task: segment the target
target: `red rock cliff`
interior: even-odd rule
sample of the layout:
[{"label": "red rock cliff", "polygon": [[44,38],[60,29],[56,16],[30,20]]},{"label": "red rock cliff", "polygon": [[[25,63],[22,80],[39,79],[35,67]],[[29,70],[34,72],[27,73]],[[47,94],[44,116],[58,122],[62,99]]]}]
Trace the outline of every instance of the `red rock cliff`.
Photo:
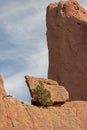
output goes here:
[{"label": "red rock cliff", "polygon": [[[47,108],[45,107],[40,106],[40,107],[32,105],[26,104],[23,102],[18,101],[17,99],[11,96],[7,95],[4,89],[4,83],[2,78],[0,75],[0,130],[87,130],[87,102],[85,101],[78,101],[66,102],[66,100],[68,96],[68,94],[63,87],[59,85],[56,81],[39,78],[30,77],[30,76],[25,77],[26,79],[27,84],[31,93],[32,98],[34,98],[33,91],[33,90],[39,81],[43,82],[45,88],[49,88],[50,91],[52,95],[52,100],[56,101],[60,101],[59,99],[63,98],[63,100],[64,104],[60,104],[55,106],[51,106]],[[77,86],[78,84],[81,86],[82,81],[86,78],[86,72],[84,67],[86,66],[85,60],[86,56],[82,54],[86,53],[86,38],[84,35],[86,35],[86,22],[83,22],[83,20],[79,20],[75,17],[70,14],[69,15],[67,10],[71,10],[75,7],[73,5],[72,8],[68,8],[72,5],[72,2],[66,4],[68,5],[64,7],[64,10],[66,10],[66,16],[61,10],[61,13],[60,13],[63,3],[62,3],[51,5],[48,8],[47,18],[49,17],[49,22],[47,19],[48,30],[47,34],[48,36],[49,45],[50,51],[50,58],[54,58],[49,62],[51,62],[50,67],[53,66],[49,72],[49,76],[55,76],[52,78],[58,79],[62,85],[62,83],[64,83],[71,86],[72,89],[69,90],[77,89],[77,95],[79,90],[78,86],[73,88],[73,84],[76,84],[75,79],[75,78],[80,79],[79,77],[83,78],[77,82]],[[58,18],[57,20],[61,22],[57,25],[56,18],[58,14]],[[80,58],[85,62],[79,64]],[[81,38],[83,34],[83,40],[85,42],[81,42]],[[86,86],[82,86],[84,87],[84,95],[86,90]],[[70,32],[65,33],[67,29],[72,32],[68,33]],[[77,35],[77,33],[80,34],[78,38],[74,36]],[[71,92],[72,96],[73,96],[74,91]],[[80,68],[83,63],[83,67],[82,69]],[[78,48],[77,46],[77,42],[74,41],[78,41]],[[86,84],[86,81],[84,80],[84,84]],[[78,56],[79,54],[81,54],[79,58]],[[72,25],[73,28],[71,28],[71,23]],[[74,59],[76,61],[73,63]],[[72,69],[72,73],[69,73],[71,71]],[[54,90],[55,87],[57,91]],[[61,91],[62,93],[64,95],[61,95]],[[54,100],[54,96],[55,97],[56,100]],[[82,9],[82,13],[83,13],[83,9],[81,8]],[[72,38],[75,37],[75,40]],[[77,71],[76,68],[76,64],[77,66]],[[76,73],[73,77],[73,74]],[[69,86],[68,87],[66,86],[68,90]],[[56,98],[55,95],[56,95],[58,96]],[[71,33],[73,34],[71,37]],[[60,37],[63,36],[63,38]],[[79,74],[77,72],[78,70]],[[79,16],[81,15],[80,13]],[[70,21],[69,19],[70,16]],[[77,29],[78,31],[75,30]],[[65,36],[67,35],[68,37]],[[54,67],[55,64],[55,69]],[[73,70],[75,69],[76,71]]]},{"label": "red rock cliff", "polygon": [[61,2],[53,4],[50,4],[47,8],[46,25],[47,23],[47,38],[49,53],[49,68],[48,77],[57,81],[60,85],[64,85],[68,91],[70,95],[70,99],[73,100],[87,100],[87,11],[83,8],[81,7],[77,1],[73,0],[68,0],[70,1]]}]

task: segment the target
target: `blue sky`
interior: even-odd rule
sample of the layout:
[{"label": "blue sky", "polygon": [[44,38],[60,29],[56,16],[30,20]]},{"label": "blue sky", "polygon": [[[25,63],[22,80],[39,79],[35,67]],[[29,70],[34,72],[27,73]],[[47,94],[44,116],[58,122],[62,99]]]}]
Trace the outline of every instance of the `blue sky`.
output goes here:
[{"label": "blue sky", "polygon": [[[25,83],[24,75],[30,75],[40,77],[47,77],[48,65],[48,54],[46,38],[46,22],[45,24],[46,8],[49,3],[59,2],[58,1],[58,0],[12,0],[0,0],[0,72],[2,75],[4,79],[5,84],[5,88],[8,94],[12,95],[17,98],[26,102],[30,102],[30,98],[27,86]],[[85,8],[87,5],[87,1],[85,0],[78,0]]]}]

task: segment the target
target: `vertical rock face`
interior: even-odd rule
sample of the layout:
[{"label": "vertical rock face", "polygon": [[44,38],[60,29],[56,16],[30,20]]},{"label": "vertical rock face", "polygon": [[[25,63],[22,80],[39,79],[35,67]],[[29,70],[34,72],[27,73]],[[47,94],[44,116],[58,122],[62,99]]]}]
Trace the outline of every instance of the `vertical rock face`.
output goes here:
[{"label": "vertical rock face", "polygon": [[70,96],[70,99],[75,100],[87,100],[87,11],[80,6],[77,1],[73,0],[68,1],[62,2],[51,4],[47,7],[47,15],[46,19],[47,29],[47,38],[49,53],[49,68],[48,77],[57,81],[60,85],[64,85],[69,92]]}]

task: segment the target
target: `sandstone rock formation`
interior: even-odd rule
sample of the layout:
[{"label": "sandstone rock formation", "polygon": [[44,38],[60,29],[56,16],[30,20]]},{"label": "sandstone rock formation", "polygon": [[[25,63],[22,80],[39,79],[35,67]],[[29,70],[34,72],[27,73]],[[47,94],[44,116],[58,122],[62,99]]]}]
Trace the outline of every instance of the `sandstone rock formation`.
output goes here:
[{"label": "sandstone rock formation", "polygon": [[[48,30],[47,32],[48,42],[50,54],[50,60],[49,77],[52,77],[52,79],[56,79],[68,89],[69,91],[72,99],[87,99],[87,94],[86,96],[87,89],[86,88],[87,83],[86,78],[87,74],[86,69],[87,63],[85,59],[86,59],[86,53],[87,55],[86,48],[87,48],[86,44],[86,36],[87,30],[86,25],[86,12],[82,7],[81,8],[77,2],[71,0],[70,2],[65,2],[53,4],[49,5],[47,11],[47,26]],[[57,104],[57,105],[46,108],[46,107],[37,106],[26,104],[23,102],[19,101],[15,98],[8,95],[6,93],[4,89],[4,83],[1,75],[0,77],[0,130],[87,130],[87,101],[76,101],[66,102],[63,104]],[[61,90],[59,85],[58,85],[56,81],[43,79],[39,78],[34,78],[27,76],[26,75],[26,80],[29,87],[30,87],[31,95],[33,97],[32,89],[36,87],[35,86],[38,82],[39,80],[44,83],[47,88],[50,86],[55,86],[55,92],[53,89],[54,95],[51,96],[53,98],[55,102],[59,97],[54,98],[55,95],[59,88]],[[63,92],[66,93],[64,97],[64,99],[69,96],[63,87]],[[81,88],[83,87],[84,89]],[[83,94],[84,91],[84,96]]]},{"label": "sandstone rock formation", "polygon": [[[0,91],[0,126],[0,130],[87,130],[87,124],[86,126],[87,118],[87,102],[83,101],[84,102],[78,102],[72,101],[74,102],[68,102],[60,106],[44,108],[43,107],[39,107],[31,105],[25,104],[24,103],[19,101],[15,98],[4,95],[3,94],[4,88],[5,87],[0,84],[0,90],[2,89],[2,91]],[[1,78],[0,81],[1,82],[3,82]]]},{"label": "sandstone rock formation", "polygon": [[4,89],[4,84],[2,76],[0,74],[0,96],[5,96],[6,94],[5,90]]},{"label": "sandstone rock formation", "polygon": [[29,76],[25,76],[26,82],[28,86],[29,90],[31,94],[32,100],[32,104],[38,104],[40,103],[36,101],[35,95],[34,91],[39,83],[39,82],[43,82],[41,83],[43,84],[45,89],[49,91],[51,95],[51,99],[53,103],[53,104],[67,102],[65,101],[69,100],[69,95],[65,88],[63,86],[57,85],[59,84],[55,81],[50,79],[38,78]]},{"label": "sandstone rock formation", "polygon": [[54,80],[58,81],[59,84],[65,86],[68,91],[70,95],[70,99],[73,100],[87,100],[87,11],[83,8],[81,7],[77,1],[73,0],[68,0],[70,1],[62,1],[58,3],[52,4],[50,4],[47,8],[47,15],[46,19],[47,29],[47,38],[49,53],[49,70],[48,74],[50,79],[54,79]]}]

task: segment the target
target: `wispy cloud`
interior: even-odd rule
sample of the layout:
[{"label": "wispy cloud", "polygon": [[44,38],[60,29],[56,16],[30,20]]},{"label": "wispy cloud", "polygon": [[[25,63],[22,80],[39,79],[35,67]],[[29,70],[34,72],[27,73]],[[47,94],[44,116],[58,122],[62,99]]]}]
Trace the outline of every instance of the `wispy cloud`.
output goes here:
[{"label": "wispy cloud", "polygon": [[[2,74],[5,80],[5,86],[8,94],[10,94],[19,98],[20,99],[28,102],[29,101],[28,90],[25,84],[24,77],[24,76],[29,74],[29,75],[41,77],[47,77],[48,63],[48,53],[46,41],[46,29],[45,20],[46,12],[46,8],[48,4],[54,2],[58,2],[58,0],[45,0],[47,1],[41,0],[37,0],[39,1],[33,0],[4,0],[0,0],[0,71]],[[87,1],[83,0],[84,1],[78,0],[80,2],[84,5],[86,6],[86,2]]]}]

